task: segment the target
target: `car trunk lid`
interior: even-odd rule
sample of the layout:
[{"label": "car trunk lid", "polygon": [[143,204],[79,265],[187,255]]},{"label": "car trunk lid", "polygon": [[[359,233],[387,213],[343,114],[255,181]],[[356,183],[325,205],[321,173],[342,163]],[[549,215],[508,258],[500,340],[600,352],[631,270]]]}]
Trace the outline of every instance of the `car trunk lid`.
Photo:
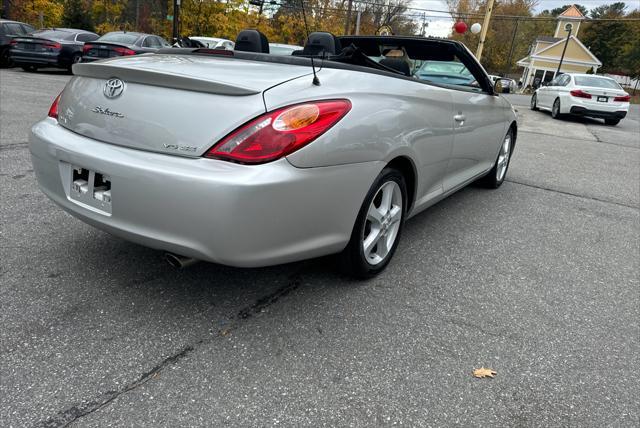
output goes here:
[{"label": "car trunk lid", "polygon": [[132,48],[133,46],[121,43],[94,41],[85,43],[83,47],[83,56],[89,59],[101,59],[117,57],[137,54]]},{"label": "car trunk lid", "polygon": [[587,86],[581,86],[579,89],[586,93],[591,95],[595,97],[596,96],[605,96],[609,97],[622,96],[626,95],[625,91],[621,89],[607,88]]},{"label": "car trunk lid", "polygon": [[59,123],[74,132],[104,142],[145,150],[185,156],[200,156],[215,143],[242,124],[265,112],[262,91],[286,81],[309,74],[308,68],[274,63],[192,55],[145,55],[74,65],[75,76],[66,87],[59,104]]},{"label": "car trunk lid", "polygon": [[59,40],[55,40],[42,38],[25,36],[20,36],[22,37],[17,37],[12,40],[11,45],[13,48],[26,51],[39,52],[56,51],[60,50],[62,46]]}]

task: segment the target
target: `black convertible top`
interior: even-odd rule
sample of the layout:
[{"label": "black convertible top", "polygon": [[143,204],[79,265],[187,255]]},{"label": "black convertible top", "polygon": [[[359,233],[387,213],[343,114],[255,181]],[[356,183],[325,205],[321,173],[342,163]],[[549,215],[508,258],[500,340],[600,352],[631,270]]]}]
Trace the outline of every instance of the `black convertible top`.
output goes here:
[{"label": "black convertible top", "polygon": [[450,39],[398,36],[342,36],[334,38],[340,42],[343,50],[338,54],[328,55],[322,52],[318,55],[306,56],[301,55],[289,56],[272,55],[263,53],[206,49],[180,48],[166,48],[158,50],[157,54],[217,55],[234,57],[239,59],[287,64],[312,66],[312,62],[315,57],[315,67],[339,68],[371,73],[389,75],[399,78],[416,80],[412,77],[406,76],[398,71],[371,59],[370,57],[381,57],[387,50],[403,48],[412,59],[442,61],[453,61],[457,56],[471,72],[479,76],[484,76],[477,81],[486,92],[493,93],[493,86],[487,74],[475,58],[462,43]]},{"label": "black convertible top", "polygon": [[352,45],[360,49],[365,55],[375,57],[382,56],[385,51],[392,49],[399,49],[403,48],[411,59],[422,60],[452,61],[456,53],[464,50],[464,46],[459,42],[447,39],[416,37],[394,36],[339,36],[337,38],[344,47]]}]

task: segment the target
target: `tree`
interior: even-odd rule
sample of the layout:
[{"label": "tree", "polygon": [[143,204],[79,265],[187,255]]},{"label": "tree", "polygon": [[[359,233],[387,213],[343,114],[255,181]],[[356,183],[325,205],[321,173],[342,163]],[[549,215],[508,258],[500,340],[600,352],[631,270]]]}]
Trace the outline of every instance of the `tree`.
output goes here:
[{"label": "tree", "polygon": [[[541,13],[550,15],[556,17],[573,5],[569,4],[568,4],[561,7],[559,7],[549,10],[545,10]],[[585,6],[578,4],[572,4],[585,16],[589,15],[588,14],[588,10]]]},{"label": "tree", "polygon": [[[62,0],[11,0],[11,19],[28,23],[38,27],[56,27],[60,26],[63,10]],[[6,2],[9,0],[3,0]]]},{"label": "tree", "polygon": [[83,0],[67,0],[64,5],[64,12],[62,18],[62,25],[66,27],[73,28],[82,29],[90,31],[94,31],[94,25]]},{"label": "tree", "polygon": [[611,21],[603,21],[588,23],[580,33],[580,39],[603,64],[601,69],[603,72],[620,70],[622,67],[623,48],[628,41],[627,28],[627,23],[619,21],[624,17],[624,11],[626,7],[625,3],[618,2],[608,5],[602,5],[591,10],[591,16],[595,18],[614,19]]},{"label": "tree", "polygon": [[[635,79],[640,79],[640,22],[627,22],[627,31],[625,36],[626,42],[622,47],[621,68],[630,76]],[[626,16],[628,18],[640,19],[640,9],[636,9]]]}]

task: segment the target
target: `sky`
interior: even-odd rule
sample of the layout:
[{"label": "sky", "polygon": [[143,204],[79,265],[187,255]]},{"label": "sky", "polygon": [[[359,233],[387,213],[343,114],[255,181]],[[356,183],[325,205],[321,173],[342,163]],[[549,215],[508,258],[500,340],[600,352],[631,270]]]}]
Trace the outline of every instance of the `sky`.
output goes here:
[{"label": "sky", "polygon": [[[447,37],[450,33],[453,22],[448,14],[433,12],[425,12],[424,13],[430,17],[425,18],[429,25],[425,29],[425,35],[439,37]],[[447,7],[446,2],[441,0],[412,0],[411,7],[422,9],[428,9],[437,11],[442,10],[446,11]],[[538,4],[534,11],[538,13],[546,9],[550,10],[567,4],[571,4],[572,0],[538,0]],[[589,9],[602,5],[614,3],[616,0],[583,0],[574,2],[585,6]],[[623,0],[627,5],[629,10],[636,8],[640,8],[640,0]],[[408,12],[416,15],[416,21],[422,21],[419,17],[423,12],[419,10],[409,10]],[[476,21],[467,23],[469,25]]]}]

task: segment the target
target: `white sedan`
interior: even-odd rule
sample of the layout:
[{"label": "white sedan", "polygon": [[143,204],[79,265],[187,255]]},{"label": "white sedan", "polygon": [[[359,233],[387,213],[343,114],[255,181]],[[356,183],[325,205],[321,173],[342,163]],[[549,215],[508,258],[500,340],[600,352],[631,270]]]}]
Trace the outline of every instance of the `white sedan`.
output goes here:
[{"label": "white sedan", "polygon": [[190,36],[189,39],[198,41],[203,44],[208,48],[214,49],[218,49],[233,50],[235,45],[233,41],[227,39],[210,37],[194,36]]},{"label": "white sedan", "polygon": [[603,76],[583,74],[566,73],[556,76],[548,85],[538,88],[531,97],[531,110],[541,109],[550,111],[553,118],[559,119],[568,114],[604,119],[607,125],[617,125],[627,114],[629,109],[630,97],[615,80]]}]

